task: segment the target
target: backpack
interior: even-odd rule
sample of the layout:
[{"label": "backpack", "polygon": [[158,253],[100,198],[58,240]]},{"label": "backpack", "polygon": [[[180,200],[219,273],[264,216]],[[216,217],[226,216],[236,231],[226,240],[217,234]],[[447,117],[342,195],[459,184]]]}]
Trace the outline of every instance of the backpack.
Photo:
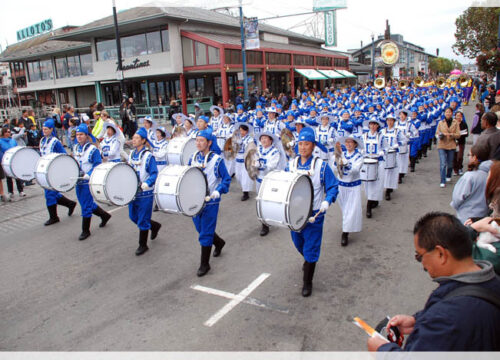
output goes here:
[{"label": "backpack", "polygon": [[500,310],[500,296],[495,293],[495,292],[491,290],[478,285],[466,285],[455,289],[448,293],[443,299],[443,300],[456,297],[463,296],[469,296],[481,299],[495,306]]}]

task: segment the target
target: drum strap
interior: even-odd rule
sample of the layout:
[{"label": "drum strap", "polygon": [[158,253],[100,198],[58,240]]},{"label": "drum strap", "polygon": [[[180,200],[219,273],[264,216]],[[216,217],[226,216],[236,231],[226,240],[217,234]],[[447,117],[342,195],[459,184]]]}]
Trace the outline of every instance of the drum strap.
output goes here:
[{"label": "drum strap", "polygon": [[195,161],[195,164],[193,164],[194,166],[204,168],[202,169],[206,168],[207,165],[213,151],[209,151],[205,157],[202,165],[201,163],[200,163],[195,160],[200,152],[198,152],[200,151],[196,152],[194,157]]},{"label": "drum strap", "polygon": [[314,157],[311,163],[311,167],[309,171],[303,170],[298,170],[298,162],[300,158],[299,156],[295,158],[292,164],[292,168],[291,171],[294,172],[301,172],[310,176],[314,176],[314,173],[316,166],[317,161],[320,160],[319,157]]}]

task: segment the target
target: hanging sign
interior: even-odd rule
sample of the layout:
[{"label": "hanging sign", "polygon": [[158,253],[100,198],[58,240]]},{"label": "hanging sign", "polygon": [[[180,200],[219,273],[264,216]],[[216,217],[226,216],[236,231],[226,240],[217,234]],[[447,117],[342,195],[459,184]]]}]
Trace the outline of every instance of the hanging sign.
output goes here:
[{"label": "hanging sign", "polygon": [[313,11],[316,12],[329,11],[339,9],[343,9],[347,8],[347,0],[313,0]]},{"label": "hanging sign", "polygon": [[337,46],[337,42],[336,19],[336,11],[326,11],[328,12],[324,12],[325,34],[325,46],[329,47],[330,46]]},{"label": "hanging sign", "polygon": [[258,25],[258,18],[248,18],[244,20],[245,43],[245,50],[258,49],[260,46],[259,32]]}]

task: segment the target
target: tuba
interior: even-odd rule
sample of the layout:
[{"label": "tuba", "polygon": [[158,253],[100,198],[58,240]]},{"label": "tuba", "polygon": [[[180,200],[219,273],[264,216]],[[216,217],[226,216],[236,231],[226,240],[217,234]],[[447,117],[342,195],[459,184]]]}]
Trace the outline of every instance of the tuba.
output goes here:
[{"label": "tuba", "polygon": [[409,84],[407,80],[400,80],[398,84],[398,88],[404,90],[408,88]]},{"label": "tuba", "polygon": [[462,87],[467,87],[469,79],[470,78],[466,75],[463,74],[458,78],[457,83],[458,84]]},{"label": "tuba", "polygon": [[414,84],[418,87],[420,87],[424,86],[424,80],[419,76],[417,76],[414,80]]},{"label": "tuba", "polygon": [[443,89],[446,85],[446,81],[444,77],[438,77],[435,82],[435,84],[438,88]]},{"label": "tuba", "polygon": [[385,79],[382,77],[380,77],[376,79],[375,78],[374,85],[377,89],[381,89],[385,87]]}]

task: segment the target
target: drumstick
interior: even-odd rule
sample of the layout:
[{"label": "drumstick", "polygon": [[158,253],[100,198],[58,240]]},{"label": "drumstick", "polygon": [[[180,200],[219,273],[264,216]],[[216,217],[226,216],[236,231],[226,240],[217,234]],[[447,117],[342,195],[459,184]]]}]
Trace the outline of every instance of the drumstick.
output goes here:
[{"label": "drumstick", "polygon": [[317,212],[316,215],[315,214],[312,218],[311,216],[308,221],[311,223],[314,223],[316,219],[320,213],[322,213],[324,212],[320,210],[320,211]]}]

